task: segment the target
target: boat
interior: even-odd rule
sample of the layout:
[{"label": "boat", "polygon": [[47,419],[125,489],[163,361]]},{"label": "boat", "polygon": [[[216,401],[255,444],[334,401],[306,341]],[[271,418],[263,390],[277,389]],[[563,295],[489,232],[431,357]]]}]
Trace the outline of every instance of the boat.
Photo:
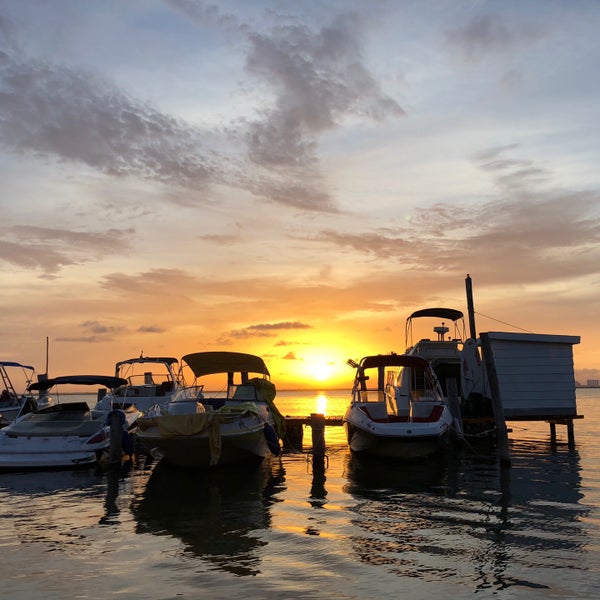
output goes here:
[{"label": "boat", "polygon": [[184,386],[181,376],[178,359],[171,357],[145,357],[142,353],[139,357],[123,360],[116,363],[115,368],[115,377],[126,379],[125,384],[108,391],[102,388],[99,391],[99,398],[92,410],[95,415],[100,415],[117,408],[125,408],[130,405],[134,405],[141,413],[145,412],[157,404],[166,404],[176,392]]},{"label": "boat", "polygon": [[[494,437],[495,428],[491,395],[485,369],[482,363],[480,345],[479,341],[467,336],[463,312],[457,309],[442,307],[433,307],[415,311],[407,318],[405,326],[405,354],[424,358],[429,362],[439,381],[445,398],[448,399],[448,382],[454,380],[461,413],[461,421],[464,435],[475,437]],[[433,319],[436,324],[433,328],[435,339],[422,338],[413,344],[413,324],[416,319]]]},{"label": "boat", "polygon": [[351,401],[343,417],[343,422],[351,452],[361,455],[395,459],[416,459],[425,458],[447,448],[452,441],[455,424],[451,410],[444,397],[438,378],[427,360],[417,356],[393,353],[365,356],[358,363],[351,359],[347,363],[355,369]]},{"label": "boat", "polygon": [[[178,391],[167,404],[155,407],[140,419],[137,438],[143,448],[154,457],[175,466],[185,468],[201,468],[235,464],[251,461],[259,462],[280,452],[280,441],[285,423],[274,402],[276,390],[266,365],[260,356],[236,352],[214,351],[193,353],[182,357],[183,367],[193,373],[194,382]],[[205,385],[219,378],[219,392],[207,392]]]},{"label": "boat", "polygon": [[[78,401],[60,402],[58,395],[50,405],[21,416],[0,430],[0,468],[13,470],[82,467],[96,464],[104,451],[108,450],[110,442],[110,413],[94,416],[87,403]],[[79,386],[103,386],[110,389],[126,384],[126,380],[110,376],[86,375],[74,375],[39,380],[29,385],[28,391],[38,391],[46,393],[56,386],[72,385]],[[127,435],[135,430],[137,420],[141,413],[130,405],[126,410],[118,411],[124,434],[123,444],[126,450]]]},{"label": "boat", "polygon": [[0,395],[0,427],[5,426],[16,419],[19,416],[26,413],[48,405],[49,399],[43,394],[37,398],[32,394],[27,391],[27,387],[32,383],[35,377],[35,369],[31,366],[12,361],[0,361],[0,377],[2,388]]}]

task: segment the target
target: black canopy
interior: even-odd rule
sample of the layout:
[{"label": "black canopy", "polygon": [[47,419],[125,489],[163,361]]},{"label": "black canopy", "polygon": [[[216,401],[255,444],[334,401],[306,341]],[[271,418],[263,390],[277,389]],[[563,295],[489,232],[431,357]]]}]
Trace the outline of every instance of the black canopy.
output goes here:
[{"label": "black canopy", "polygon": [[101,385],[109,388],[113,388],[128,384],[127,380],[119,377],[99,375],[75,375],[71,376],[64,376],[41,380],[31,384],[26,388],[30,391],[41,390],[47,390],[57,385],[65,384],[74,385]]}]

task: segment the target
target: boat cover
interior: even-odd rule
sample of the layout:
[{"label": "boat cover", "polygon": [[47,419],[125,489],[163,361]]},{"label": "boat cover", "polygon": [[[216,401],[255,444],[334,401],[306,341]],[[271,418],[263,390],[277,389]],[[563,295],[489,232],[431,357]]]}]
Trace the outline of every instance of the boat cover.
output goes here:
[{"label": "boat cover", "polygon": [[73,385],[101,385],[109,388],[113,388],[128,384],[127,380],[119,377],[98,375],[75,375],[71,376],[63,376],[41,380],[30,384],[27,389],[30,391],[41,390],[47,390],[56,385],[66,384]]},{"label": "boat cover", "polygon": [[8,361],[0,361],[0,366],[3,367],[17,367],[25,369],[34,370],[35,370],[33,366],[24,365],[20,363],[16,362]]},{"label": "boat cover", "polygon": [[237,372],[244,373],[258,373],[269,376],[269,372],[262,358],[254,355],[244,353],[221,351],[214,352],[202,352],[189,354],[182,357],[182,361],[187,363],[196,377],[219,373]]},{"label": "boat cover", "polygon": [[429,365],[427,360],[419,356],[403,354],[389,354],[385,355],[377,355],[364,357],[360,362],[360,366],[363,370],[373,368],[390,366],[407,367],[427,369]]},{"label": "boat cover", "polygon": [[453,320],[451,321],[456,321],[464,317],[463,313],[459,310],[448,308],[428,308],[413,312],[408,318],[409,321],[414,318],[427,317],[432,317]]}]

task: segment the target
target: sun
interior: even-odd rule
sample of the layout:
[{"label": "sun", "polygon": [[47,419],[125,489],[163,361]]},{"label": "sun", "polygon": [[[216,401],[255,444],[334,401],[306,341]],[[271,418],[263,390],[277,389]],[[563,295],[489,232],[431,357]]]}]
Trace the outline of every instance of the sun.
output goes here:
[{"label": "sun", "polygon": [[311,372],[314,379],[319,382],[324,382],[330,379],[334,373],[335,369],[333,363],[329,362],[317,362],[311,366]]}]

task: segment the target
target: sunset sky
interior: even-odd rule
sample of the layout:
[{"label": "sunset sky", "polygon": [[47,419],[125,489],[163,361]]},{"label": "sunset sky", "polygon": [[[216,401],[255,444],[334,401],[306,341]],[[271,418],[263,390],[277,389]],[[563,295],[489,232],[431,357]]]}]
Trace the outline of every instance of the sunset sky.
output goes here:
[{"label": "sunset sky", "polygon": [[[112,373],[116,361],[141,354],[180,356],[200,350],[234,350],[263,356],[278,387],[350,386],[353,374],[345,359],[405,349],[404,324],[411,311],[436,305],[466,310],[465,276],[472,275],[478,331],[525,331],[582,336],[574,352],[578,380],[600,377],[600,4],[597,0],[262,1],[224,0],[214,4],[193,0],[0,0],[0,359],[30,363],[43,372],[49,338],[49,375]],[[420,336],[431,337],[430,322]]]}]

